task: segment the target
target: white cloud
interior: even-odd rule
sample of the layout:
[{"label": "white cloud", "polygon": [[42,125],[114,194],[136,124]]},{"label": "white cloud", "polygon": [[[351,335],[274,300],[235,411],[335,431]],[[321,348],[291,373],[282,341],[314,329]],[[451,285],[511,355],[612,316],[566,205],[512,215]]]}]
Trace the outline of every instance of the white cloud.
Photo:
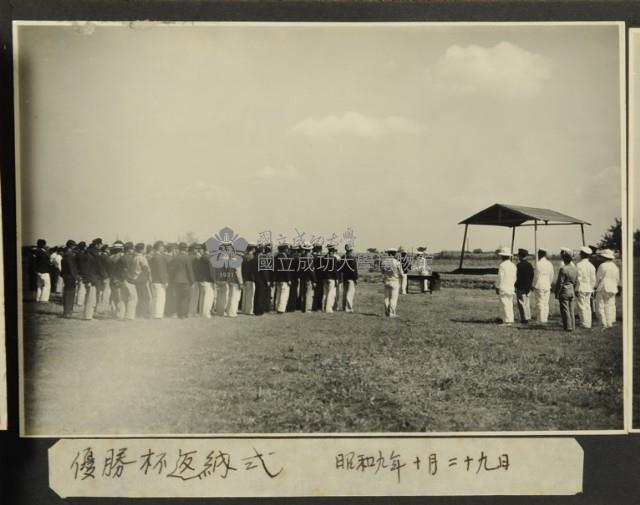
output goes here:
[{"label": "white cloud", "polygon": [[262,179],[291,179],[297,177],[297,169],[291,165],[287,165],[283,167],[275,167],[268,165],[256,170],[256,176]]},{"label": "white cloud", "polygon": [[436,76],[445,81],[455,91],[466,94],[485,92],[510,98],[526,98],[535,96],[539,93],[545,81],[551,77],[551,68],[549,60],[544,56],[530,52],[508,42],[501,42],[493,47],[484,47],[473,45],[462,47],[458,45],[450,46],[438,62],[435,69]]},{"label": "white cloud", "polygon": [[293,127],[292,132],[311,137],[354,136],[362,138],[369,138],[376,139],[391,135],[418,135],[422,129],[421,125],[412,120],[398,116],[379,118],[368,116],[356,112],[350,111],[340,116],[327,116],[319,119],[311,118],[305,119]]}]

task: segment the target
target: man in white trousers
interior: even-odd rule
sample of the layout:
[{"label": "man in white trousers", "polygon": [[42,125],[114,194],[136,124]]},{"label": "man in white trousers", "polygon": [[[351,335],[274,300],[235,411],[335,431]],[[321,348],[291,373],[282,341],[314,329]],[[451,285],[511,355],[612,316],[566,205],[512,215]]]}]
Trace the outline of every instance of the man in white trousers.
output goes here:
[{"label": "man in white trousers", "polygon": [[514,309],[513,305],[515,292],[515,286],[517,273],[517,269],[515,265],[511,260],[511,251],[507,248],[503,247],[498,251],[501,261],[498,270],[498,276],[495,285],[496,294],[499,296],[500,317],[502,325],[509,326],[514,323]]},{"label": "man in white trousers", "polygon": [[539,323],[544,324],[548,323],[549,309],[549,304],[551,285],[554,278],[554,271],[553,266],[547,258],[547,250],[544,248],[539,248],[537,254],[538,260],[535,268],[533,284],[537,317]]},{"label": "man in white trousers", "polygon": [[36,301],[42,303],[48,303],[50,298],[51,282],[50,272],[51,270],[51,262],[49,254],[46,248],[46,241],[43,239],[37,239],[37,247],[34,253],[34,257],[35,269],[37,277],[37,286]]},{"label": "man in white trousers", "polygon": [[166,290],[169,282],[168,259],[165,253],[165,244],[161,241],[154,242],[153,251],[148,260],[151,276],[151,282],[150,286],[152,299],[151,317],[154,319],[162,319],[164,316],[166,300]]},{"label": "man in white trousers", "polygon": [[580,260],[577,264],[576,299],[577,308],[580,320],[581,328],[592,328],[592,321],[591,298],[595,289],[596,279],[596,270],[590,259],[592,252],[591,248],[585,246],[580,249]]},{"label": "man in white trousers", "polygon": [[254,243],[248,243],[242,262],[241,268],[243,280],[242,297],[242,312],[247,315],[254,315],[255,284],[255,278],[257,274],[258,266],[258,261],[255,252],[257,245]]},{"label": "man in white trousers", "polygon": [[274,278],[276,287],[275,298],[275,309],[278,314],[282,314],[286,312],[287,303],[288,303],[292,272],[291,269],[292,260],[287,253],[288,248],[288,244],[284,243],[278,245],[278,252],[274,258]]},{"label": "man in white trousers", "polygon": [[403,272],[401,264],[396,258],[397,250],[395,247],[386,249],[387,256],[382,259],[380,267],[383,278],[384,292],[384,305],[386,317],[396,317],[396,311]]},{"label": "man in white trousers", "polygon": [[327,247],[328,252],[323,259],[322,265],[323,291],[323,301],[322,306],[323,312],[329,313],[333,313],[336,307],[335,305],[337,298],[337,288],[341,274],[339,270],[340,266],[340,258],[336,252],[336,246],[333,244],[328,244]]},{"label": "man in white trousers", "polygon": [[358,277],[357,260],[356,256],[353,253],[353,246],[350,244],[345,244],[345,253],[342,259],[340,267],[343,283],[343,289],[344,293],[343,298],[343,310],[348,313],[352,313],[354,310],[354,301]]},{"label": "man in white trousers", "polygon": [[597,254],[605,260],[598,268],[596,274],[596,307],[600,321],[604,329],[612,327],[615,323],[616,319],[616,296],[620,279],[620,273],[618,268],[614,261],[615,257],[613,251],[609,249],[604,249]]}]

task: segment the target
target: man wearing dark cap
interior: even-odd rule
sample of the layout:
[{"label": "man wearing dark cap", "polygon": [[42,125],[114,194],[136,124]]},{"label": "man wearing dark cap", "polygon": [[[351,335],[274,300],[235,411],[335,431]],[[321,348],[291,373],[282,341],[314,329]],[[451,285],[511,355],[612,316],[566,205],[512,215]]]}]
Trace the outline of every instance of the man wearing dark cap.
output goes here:
[{"label": "man wearing dark cap", "polygon": [[[214,272],[210,257],[205,246],[201,246],[199,250],[200,252],[198,256],[193,262],[193,268],[195,281],[194,286],[198,287],[197,305],[196,309],[198,316],[210,319],[214,301]],[[192,286],[192,296],[195,296],[195,290]]]},{"label": "man wearing dark cap", "polygon": [[516,266],[516,280],[515,285],[517,304],[521,323],[528,324],[531,318],[530,300],[529,295],[532,289],[534,276],[534,268],[528,260],[527,262],[528,250],[520,248],[518,251],[519,262]]},{"label": "man wearing dark cap", "polygon": [[201,245],[196,243],[190,244],[188,249],[192,264],[192,269],[194,273],[194,282],[191,286],[189,301],[188,317],[193,317],[197,315],[198,311],[200,295],[200,280],[196,274],[201,256]]},{"label": "man wearing dark cap", "polygon": [[254,315],[254,306],[256,283],[257,267],[256,244],[252,243],[249,243],[243,257],[241,268],[243,281],[242,296],[242,312],[246,315]]},{"label": "man wearing dark cap", "polygon": [[192,259],[188,254],[188,245],[182,241],[178,246],[178,254],[171,260],[169,269],[170,281],[174,288],[176,303],[177,314],[179,318],[188,318],[190,299],[190,292],[194,279],[192,264]]},{"label": "man wearing dark cap", "polygon": [[[80,241],[77,245],[75,251],[75,256],[77,268],[80,275],[82,275],[84,268],[84,261],[86,253],[86,242]],[[75,304],[79,306],[83,306],[86,294],[86,290],[85,286],[83,282],[77,282],[76,289]]]},{"label": "man wearing dark cap", "polygon": [[67,318],[72,317],[76,293],[76,285],[80,278],[78,270],[74,250],[77,244],[72,240],[68,240],[63,255],[61,268],[62,268],[61,272],[63,279],[63,316]]},{"label": "man wearing dark cap", "polygon": [[[169,283],[166,289],[166,299],[164,317],[172,317],[176,315],[177,305],[174,287],[171,281],[171,276],[169,272]],[[170,266],[173,259],[178,253],[178,243],[167,243],[165,250],[165,255],[167,259],[167,266],[170,273]]]},{"label": "man wearing dark cap", "polygon": [[336,254],[337,249],[334,244],[327,244],[328,253],[324,256],[322,263],[322,275],[324,284],[323,289],[323,304],[322,308],[323,312],[330,313],[334,312],[337,298],[337,287],[341,274],[339,269],[340,265],[340,257]]},{"label": "man wearing dark cap", "polygon": [[167,257],[164,253],[164,242],[158,241],[153,244],[153,252],[148,259],[151,276],[151,317],[155,319],[161,319],[164,317],[166,298],[166,290],[169,282],[168,263]]},{"label": "man wearing dark cap", "polygon": [[99,260],[98,253],[98,247],[94,241],[88,248],[84,258],[82,273],[82,281],[85,285],[84,320],[92,320],[97,302],[97,289],[106,275]]},{"label": "man wearing dark cap", "polygon": [[301,248],[302,252],[298,260],[298,264],[300,291],[300,307],[302,312],[309,312],[313,310],[314,290],[316,282],[315,263],[315,259],[312,253],[313,246],[308,242],[304,242]]},{"label": "man wearing dark cap", "polygon": [[287,253],[288,249],[288,245],[284,243],[278,245],[278,252],[274,259],[276,291],[275,309],[277,313],[281,314],[286,311],[291,283],[291,259]]},{"label": "man wearing dark cap", "polygon": [[273,273],[273,264],[268,264],[265,255],[265,245],[257,247],[255,261],[251,266],[253,267],[253,275],[255,280],[254,315],[262,315],[270,310],[270,285]]},{"label": "man wearing dark cap", "polygon": [[111,292],[109,301],[113,316],[120,320],[124,319],[126,310],[125,300],[127,299],[127,290],[125,286],[126,276],[126,263],[124,255],[124,244],[120,241],[115,241],[111,250],[109,271],[111,276],[110,281]]},{"label": "man wearing dark cap", "polygon": [[354,301],[357,281],[358,277],[357,260],[356,256],[353,253],[353,246],[350,244],[345,244],[345,252],[340,265],[340,269],[342,277],[343,287],[343,310],[351,314],[354,310]]},{"label": "man wearing dark cap", "polygon": [[300,273],[299,269],[300,247],[298,246],[292,246],[290,249],[290,281],[291,281],[286,311],[289,312],[295,312],[299,307],[299,295]]},{"label": "man wearing dark cap", "polygon": [[314,259],[314,269],[316,281],[315,283],[313,299],[313,311],[321,311],[322,309],[324,294],[324,261],[322,251],[322,244],[317,243],[313,245],[312,252]]},{"label": "man wearing dark cap", "polygon": [[100,270],[103,277],[99,280],[100,283],[97,289],[97,295],[96,310],[108,309],[110,305],[111,281],[111,262],[109,254],[109,244],[102,244],[98,250],[98,260],[101,266]]},{"label": "man wearing dark cap", "polygon": [[36,301],[40,303],[48,303],[49,301],[51,288],[51,263],[49,253],[46,247],[46,241],[43,239],[37,239],[37,246],[34,252],[34,268],[37,278],[36,283],[37,281]]},{"label": "man wearing dark cap", "polygon": [[[603,258],[598,254],[597,254],[599,250],[597,246],[593,245],[589,245],[591,252],[591,256],[589,257],[589,261],[594,267],[597,273],[598,267],[604,262]],[[590,303],[592,314],[592,321],[598,321],[598,314],[596,308],[595,292],[594,294],[590,299]]]},{"label": "man wearing dark cap", "polygon": [[146,247],[144,243],[136,243],[133,259],[133,272],[128,270],[128,275],[129,279],[135,286],[138,301],[136,308],[136,316],[146,318],[150,318],[151,300],[151,295],[149,285],[151,279],[149,266],[146,254]]},{"label": "man wearing dark cap", "polygon": [[124,254],[121,260],[124,270],[124,278],[121,293],[125,308],[124,318],[131,320],[135,319],[138,302],[138,295],[136,285],[137,275],[136,270],[135,247],[131,241],[124,244]]}]

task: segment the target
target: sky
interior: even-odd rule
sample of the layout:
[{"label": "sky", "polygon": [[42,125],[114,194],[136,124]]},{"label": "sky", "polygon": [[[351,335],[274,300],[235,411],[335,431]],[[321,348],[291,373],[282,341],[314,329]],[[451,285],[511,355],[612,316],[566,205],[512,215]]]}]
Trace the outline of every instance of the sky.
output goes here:
[{"label": "sky", "polygon": [[[23,243],[31,243],[42,236],[51,244],[97,237],[147,242],[159,239],[172,241],[189,233],[202,242],[226,225],[251,241],[267,230],[276,238],[340,237],[352,229],[357,249],[426,245],[431,251],[460,249],[463,229],[458,222],[496,202],[550,208],[588,221],[587,242],[594,243],[621,213],[621,146],[618,26],[472,25],[227,24],[170,26],[143,24],[125,25],[22,26],[19,30],[19,63],[20,155]],[[468,246],[492,251],[511,240],[509,228],[471,227]],[[581,246],[579,228],[554,227],[539,231],[539,244],[553,249]],[[534,248],[531,228],[517,231],[516,247]]]},{"label": "sky", "polygon": [[630,70],[630,85],[634,98],[629,104],[630,110],[630,132],[633,136],[629,140],[631,150],[633,154],[632,165],[633,175],[633,187],[630,186],[630,191],[633,191],[634,199],[632,225],[634,230],[640,229],[640,175],[637,175],[640,164],[640,125],[635,124],[640,116],[640,30],[631,30],[630,35],[629,46],[633,56],[633,61],[630,60],[631,69]]}]

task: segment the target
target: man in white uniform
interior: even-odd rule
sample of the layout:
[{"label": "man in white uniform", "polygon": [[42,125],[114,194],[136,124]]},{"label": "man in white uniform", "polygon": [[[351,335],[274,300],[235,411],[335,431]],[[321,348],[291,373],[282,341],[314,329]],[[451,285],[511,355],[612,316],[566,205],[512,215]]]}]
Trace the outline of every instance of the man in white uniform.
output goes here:
[{"label": "man in white uniform", "polygon": [[543,248],[538,248],[538,259],[535,270],[533,284],[538,323],[544,324],[548,323],[550,291],[554,276],[554,271],[553,266],[547,258],[547,250]]},{"label": "man in white uniform", "polygon": [[513,303],[515,292],[515,286],[517,270],[515,265],[511,260],[511,251],[507,248],[503,248],[498,251],[501,261],[498,270],[498,276],[495,285],[496,294],[499,296],[500,308],[500,316],[503,325],[512,325],[514,322],[514,314]]},{"label": "man in white uniform", "polygon": [[616,320],[616,307],[615,300],[620,279],[620,273],[618,268],[614,261],[615,256],[612,250],[608,249],[604,249],[598,253],[605,261],[598,267],[596,275],[596,309],[603,328],[608,328],[612,327]]},{"label": "man in white uniform", "polygon": [[577,264],[576,300],[578,312],[580,319],[580,325],[584,328],[592,328],[592,322],[591,299],[596,283],[596,270],[590,259],[592,252],[590,248],[585,246],[580,249],[580,260]]},{"label": "man in white uniform", "polygon": [[403,272],[402,267],[400,263],[395,256],[397,252],[397,248],[388,248],[385,252],[389,255],[382,260],[380,268],[383,276],[384,289],[385,295],[384,302],[385,312],[385,316],[390,317],[396,317],[396,310]]}]

